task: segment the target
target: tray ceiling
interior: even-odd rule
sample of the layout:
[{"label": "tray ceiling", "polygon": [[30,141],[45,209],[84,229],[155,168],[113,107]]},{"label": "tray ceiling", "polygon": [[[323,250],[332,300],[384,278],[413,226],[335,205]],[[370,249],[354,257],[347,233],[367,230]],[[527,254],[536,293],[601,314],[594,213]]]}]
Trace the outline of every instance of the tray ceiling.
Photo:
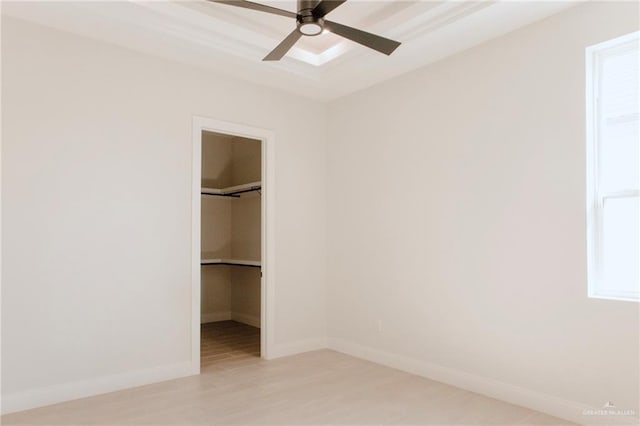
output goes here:
[{"label": "tray ceiling", "polygon": [[[563,10],[576,2],[406,1],[349,1],[330,13],[331,20],[401,41],[403,45],[388,57],[330,33],[312,37],[303,37],[281,62],[261,62],[262,58],[296,27],[293,19],[210,2],[205,0],[173,1],[146,1],[2,2],[2,13],[8,15],[115,44],[146,53],[182,62],[319,100],[330,100],[367,87],[425,65]],[[296,1],[255,1],[296,12]]]}]

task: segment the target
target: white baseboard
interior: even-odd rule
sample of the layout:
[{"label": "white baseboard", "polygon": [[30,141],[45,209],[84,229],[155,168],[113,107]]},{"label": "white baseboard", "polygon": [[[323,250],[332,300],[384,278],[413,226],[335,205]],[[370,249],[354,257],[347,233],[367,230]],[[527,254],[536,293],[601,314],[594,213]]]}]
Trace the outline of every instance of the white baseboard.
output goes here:
[{"label": "white baseboard", "polygon": [[311,351],[325,349],[327,348],[327,343],[326,338],[314,338],[281,344],[273,344],[268,355],[267,359],[273,359],[281,357],[289,356]]},{"label": "white baseboard", "polygon": [[204,313],[201,314],[201,324],[219,321],[230,320],[232,319],[232,315],[230,311],[218,311],[220,312]]},{"label": "white baseboard", "polygon": [[192,366],[190,362],[176,364],[134,371],[50,386],[14,393],[2,394],[1,406],[3,414],[21,411],[76,399],[88,397],[129,388],[160,382],[192,375]]},{"label": "white baseboard", "polygon": [[601,411],[600,407],[596,408],[580,403],[571,401],[466,372],[387,352],[338,339],[329,338],[327,342],[327,348],[343,353],[424,377],[534,410],[580,424],[638,424],[638,418],[626,416],[604,416],[584,415],[585,412]]},{"label": "white baseboard", "polygon": [[260,317],[258,316],[249,315],[236,312],[231,312],[230,317],[232,320],[252,326],[260,328],[261,324],[260,321]]}]

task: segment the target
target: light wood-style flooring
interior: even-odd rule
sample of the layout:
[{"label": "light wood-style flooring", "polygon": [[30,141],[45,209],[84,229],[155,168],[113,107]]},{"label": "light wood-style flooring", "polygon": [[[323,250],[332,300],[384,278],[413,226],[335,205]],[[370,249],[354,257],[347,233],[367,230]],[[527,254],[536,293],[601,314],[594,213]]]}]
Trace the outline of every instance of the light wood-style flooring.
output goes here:
[{"label": "light wood-style flooring", "polygon": [[440,383],[329,350],[321,350],[269,361],[253,356],[241,356],[222,359],[204,369],[201,375],[131,389],[3,416],[2,425],[309,425],[559,425],[567,422],[533,411]]},{"label": "light wood-style flooring", "polygon": [[236,360],[248,358],[260,358],[260,329],[255,327],[233,321],[221,321],[201,325],[201,367],[202,369],[230,360]]}]

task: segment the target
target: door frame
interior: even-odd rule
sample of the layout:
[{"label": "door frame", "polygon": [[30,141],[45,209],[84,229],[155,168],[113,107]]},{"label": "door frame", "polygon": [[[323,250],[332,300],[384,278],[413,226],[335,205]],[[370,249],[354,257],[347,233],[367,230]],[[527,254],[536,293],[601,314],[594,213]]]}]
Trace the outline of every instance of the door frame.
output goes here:
[{"label": "door frame", "polygon": [[274,312],[275,254],[275,194],[274,190],[275,142],[275,132],[266,129],[199,116],[194,116],[192,138],[192,236],[191,259],[192,264],[191,301],[192,307],[191,311],[192,337],[191,345],[192,374],[200,374],[200,333],[201,311],[201,272],[200,268],[201,252],[201,184],[202,132],[207,131],[258,140],[262,143],[261,155],[262,159],[261,182],[261,269],[262,273],[261,284],[261,358],[269,359],[274,342],[274,325],[273,316]]}]

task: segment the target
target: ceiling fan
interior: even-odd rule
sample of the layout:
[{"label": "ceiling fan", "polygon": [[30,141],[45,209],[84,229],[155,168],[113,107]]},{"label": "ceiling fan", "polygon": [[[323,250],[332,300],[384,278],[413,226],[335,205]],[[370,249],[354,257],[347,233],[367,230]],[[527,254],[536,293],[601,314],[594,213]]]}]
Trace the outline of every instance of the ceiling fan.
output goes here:
[{"label": "ceiling fan", "polygon": [[215,2],[293,18],[296,19],[297,27],[272,51],[262,61],[276,61],[282,58],[302,36],[316,36],[326,30],[387,55],[392,53],[402,43],[324,19],[326,15],[346,1],[346,0],[303,0],[297,0],[297,13],[249,1],[237,0],[209,0]]}]

